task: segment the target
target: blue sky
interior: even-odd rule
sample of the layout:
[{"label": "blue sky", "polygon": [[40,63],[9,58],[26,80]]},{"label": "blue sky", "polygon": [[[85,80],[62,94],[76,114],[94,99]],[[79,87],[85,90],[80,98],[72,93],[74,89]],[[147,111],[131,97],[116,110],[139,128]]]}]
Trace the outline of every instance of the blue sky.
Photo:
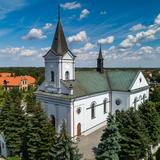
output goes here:
[{"label": "blue sky", "polygon": [[79,67],[92,67],[96,66],[96,60],[99,48],[99,43],[101,43],[103,51],[105,67],[160,67],[160,6],[160,0],[136,0],[132,1],[126,0],[92,0],[88,1],[84,0],[77,1],[55,0],[0,0],[0,66],[44,66],[43,58],[42,57],[49,49],[51,45],[57,21],[57,9],[59,4],[61,7],[61,19],[66,37],[69,47],[76,56],[76,65]]}]

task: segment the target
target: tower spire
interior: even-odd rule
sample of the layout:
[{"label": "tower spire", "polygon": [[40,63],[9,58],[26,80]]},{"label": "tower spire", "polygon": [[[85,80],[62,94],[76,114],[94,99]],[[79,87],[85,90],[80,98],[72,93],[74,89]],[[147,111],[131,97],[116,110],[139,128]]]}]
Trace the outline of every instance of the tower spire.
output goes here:
[{"label": "tower spire", "polygon": [[97,72],[103,73],[104,72],[103,63],[103,59],[104,61],[102,52],[101,43],[100,45],[99,54],[97,60]]},{"label": "tower spire", "polygon": [[103,59],[102,50],[101,43],[100,45],[99,54],[98,58],[101,59]]},{"label": "tower spire", "polygon": [[57,25],[56,30],[52,44],[51,49],[55,54],[59,56],[63,56],[69,49],[68,48],[67,42],[64,34],[63,29],[60,18],[60,6],[58,6],[58,21]]}]

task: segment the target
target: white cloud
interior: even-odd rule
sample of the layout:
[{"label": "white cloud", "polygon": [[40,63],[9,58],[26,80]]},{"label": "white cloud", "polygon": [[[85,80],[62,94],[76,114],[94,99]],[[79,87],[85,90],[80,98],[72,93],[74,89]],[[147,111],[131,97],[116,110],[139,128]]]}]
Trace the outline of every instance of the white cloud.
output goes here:
[{"label": "white cloud", "polygon": [[88,16],[90,12],[88,11],[90,10],[85,9],[83,10],[82,11],[80,15],[80,19],[82,19]]},{"label": "white cloud", "polygon": [[71,42],[79,42],[86,41],[88,39],[87,35],[85,31],[82,31],[76,34],[77,35],[70,36],[68,37],[68,41]]},{"label": "white cloud", "polygon": [[27,48],[23,46],[21,47],[12,47],[2,48],[0,49],[0,53],[1,55],[5,55],[7,57],[39,57],[40,54],[42,59],[42,55],[46,54],[49,49],[50,49],[49,47],[43,48]]},{"label": "white cloud", "polygon": [[120,43],[120,47],[125,48],[130,48],[137,42],[136,38],[132,35],[128,35],[127,38]]},{"label": "white cloud", "polygon": [[84,45],[84,49],[85,51],[93,49],[95,46],[95,45],[89,42]]},{"label": "white cloud", "polygon": [[135,25],[131,28],[129,29],[132,31],[137,31],[147,28],[143,25],[141,24],[137,24]]},{"label": "white cloud", "polygon": [[44,30],[48,30],[53,28],[53,24],[49,23],[46,23],[43,27]]},{"label": "white cloud", "polygon": [[150,46],[143,46],[145,47],[141,47],[138,52],[138,54],[153,54],[155,52],[153,48]]},{"label": "white cloud", "polygon": [[23,36],[22,39],[27,40],[41,39],[47,38],[47,36],[42,33],[44,32],[40,29],[38,29],[34,28],[30,30],[27,35]]},{"label": "white cloud", "polygon": [[0,52],[5,54],[6,53],[12,55],[14,55],[21,51],[21,49],[24,47],[20,48],[18,47],[14,47],[12,48],[8,48],[0,49]]},{"label": "white cloud", "polygon": [[155,21],[155,25],[156,24],[160,25],[160,14],[156,17]]},{"label": "white cloud", "polygon": [[135,45],[140,45],[140,42],[143,41],[148,41],[156,39],[156,34],[160,31],[160,27],[157,27],[153,25],[151,27],[150,25],[146,31],[142,31],[135,34],[137,35],[128,35],[126,39],[125,39],[120,43],[120,47],[125,48],[129,48],[134,46]]},{"label": "white cloud", "polygon": [[103,38],[98,40],[98,43],[101,44],[112,44],[114,40],[114,36],[108,36],[110,37]]},{"label": "white cloud", "polygon": [[106,15],[108,13],[106,11],[102,11],[101,10],[100,15]]},{"label": "white cloud", "polygon": [[4,19],[7,15],[8,14],[11,12],[15,11],[19,9],[20,9],[26,5],[26,1],[24,0],[3,0],[1,1],[0,2],[0,19]]},{"label": "white cloud", "polygon": [[81,8],[81,4],[76,2],[75,0],[74,2],[70,2],[62,4],[59,6],[62,7],[64,9],[72,10],[73,9]]},{"label": "white cloud", "polygon": [[72,52],[78,54],[82,54],[86,52],[87,51],[91,51],[94,47],[95,49],[95,45],[89,42],[87,43],[81,48],[71,50],[74,51]]},{"label": "white cloud", "polygon": [[22,51],[21,49],[20,56],[28,57],[33,56],[38,52],[36,50],[28,49],[23,49]]},{"label": "white cloud", "polygon": [[0,53],[1,53],[13,56],[26,56],[24,57],[32,56],[37,53],[36,50],[31,49],[27,49],[24,47],[12,47],[8,48],[0,49]]}]

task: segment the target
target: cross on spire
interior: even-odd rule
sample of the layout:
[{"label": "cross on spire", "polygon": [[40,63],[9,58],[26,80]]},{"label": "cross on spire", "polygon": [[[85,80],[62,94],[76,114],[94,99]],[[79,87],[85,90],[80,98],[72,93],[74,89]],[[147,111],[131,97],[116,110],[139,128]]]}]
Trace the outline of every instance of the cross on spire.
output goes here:
[{"label": "cross on spire", "polygon": [[58,7],[58,21],[60,18],[60,4]]}]

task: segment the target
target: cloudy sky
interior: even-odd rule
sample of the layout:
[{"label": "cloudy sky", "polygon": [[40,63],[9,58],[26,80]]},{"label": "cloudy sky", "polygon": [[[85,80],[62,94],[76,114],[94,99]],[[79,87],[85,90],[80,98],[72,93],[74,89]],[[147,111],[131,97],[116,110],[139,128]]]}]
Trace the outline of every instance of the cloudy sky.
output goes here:
[{"label": "cloudy sky", "polygon": [[73,1],[63,0],[0,0],[0,66],[44,66],[44,64],[42,56],[47,52],[51,45],[57,22],[57,9],[59,4],[61,7],[61,19],[70,50],[77,56],[76,61],[76,65],[79,67],[92,67],[96,66],[96,60],[99,48],[99,43],[101,43],[103,51],[105,67],[160,67],[160,0],[89,0],[91,1],[82,0]]}]

